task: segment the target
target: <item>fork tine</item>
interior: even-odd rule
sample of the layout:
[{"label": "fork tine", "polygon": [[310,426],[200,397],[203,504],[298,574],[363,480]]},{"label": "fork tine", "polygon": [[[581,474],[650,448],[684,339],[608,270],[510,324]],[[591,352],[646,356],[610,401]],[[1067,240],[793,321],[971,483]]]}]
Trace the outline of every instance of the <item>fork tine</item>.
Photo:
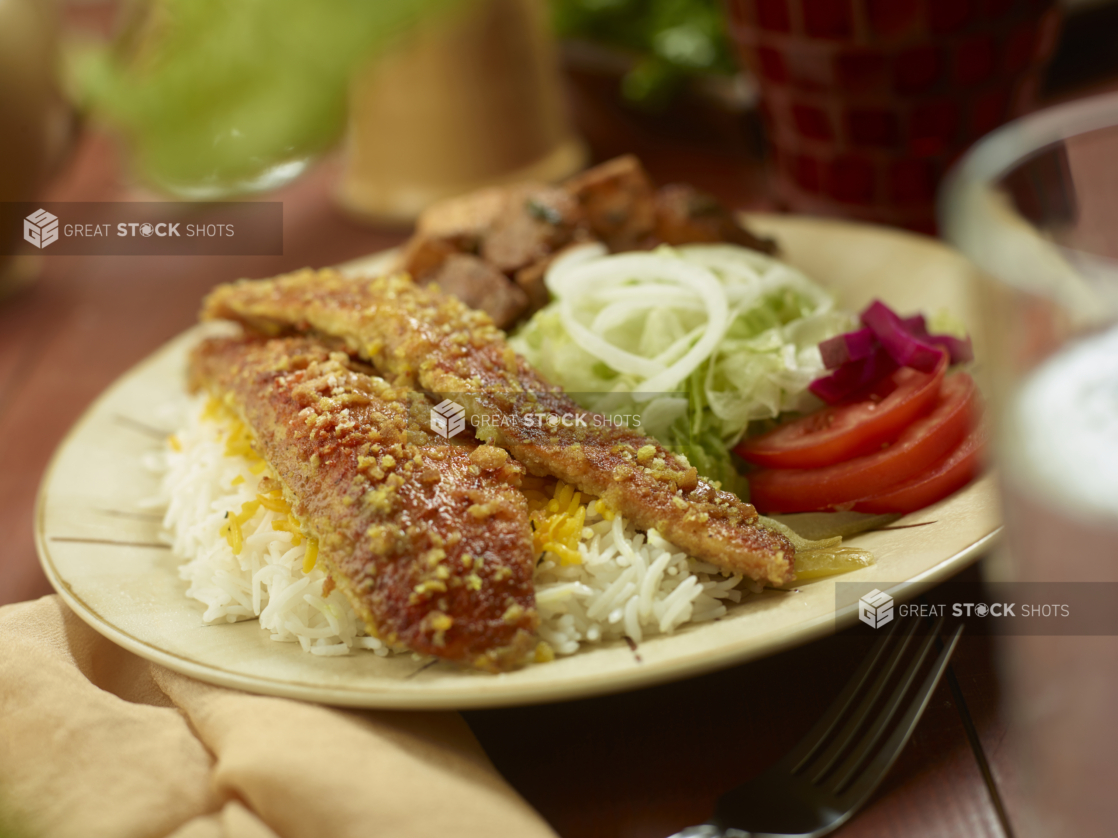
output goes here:
[{"label": "fork tine", "polygon": [[803,768],[809,772],[807,779],[814,783],[820,783],[861,733],[873,709],[884,692],[898,666],[904,659],[913,635],[919,624],[919,619],[911,618],[904,621],[896,632],[898,636],[895,642],[889,644],[889,653],[872,674],[873,679],[869,686],[859,690],[854,697],[857,701],[856,705],[851,702],[852,709],[842,717],[841,726],[837,728],[826,744],[825,750],[811,761],[805,761]]},{"label": "fork tine", "polygon": [[952,654],[965,627],[960,623],[945,642],[940,653],[888,739],[884,742],[871,761],[866,765],[850,787],[841,794],[845,804],[852,809],[857,807],[871,794],[894,763],[906,744],[949,663]]},{"label": "fork tine", "polygon": [[876,642],[858,668],[822,716],[781,761],[793,773],[798,773],[816,754],[827,742],[832,731],[842,719],[849,707],[875,671],[897,632],[900,623],[895,621]]},{"label": "fork tine", "polygon": [[878,742],[889,728],[890,723],[916,679],[919,672],[944,623],[945,617],[939,617],[931,631],[919,644],[908,665],[884,706],[874,714],[871,728],[863,733],[854,749],[844,759],[828,783],[839,795],[851,781],[867,756],[872,753]]}]

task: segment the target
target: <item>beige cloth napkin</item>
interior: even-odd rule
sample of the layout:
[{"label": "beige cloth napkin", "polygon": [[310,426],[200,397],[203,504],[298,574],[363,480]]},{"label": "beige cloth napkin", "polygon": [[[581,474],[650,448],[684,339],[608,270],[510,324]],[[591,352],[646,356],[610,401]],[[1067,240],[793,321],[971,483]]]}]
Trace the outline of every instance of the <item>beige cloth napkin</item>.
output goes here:
[{"label": "beige cloth napkin", "polygon": [[153,836],[180,838],[309,838],[469,836],[554,837],[552,830],[498,775],[461,717],[453,713],[349,711],[244,693],[204,684],[143,660],[105,640],[77,618],[56,596],[0,608],[0,836],[137,838]]}]

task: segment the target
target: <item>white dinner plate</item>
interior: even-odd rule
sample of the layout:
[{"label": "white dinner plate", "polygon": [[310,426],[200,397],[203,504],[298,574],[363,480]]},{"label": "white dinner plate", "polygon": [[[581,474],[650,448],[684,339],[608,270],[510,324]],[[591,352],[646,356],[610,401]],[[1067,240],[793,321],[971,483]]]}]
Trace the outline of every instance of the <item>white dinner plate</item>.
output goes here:
[{"label": "white dinner plate", "polygon": [[[836,609],[835,580],[900,580],[889,587],[896,597],[909,597],[953,575],[987,549],[1001,527],[993,478],[989,474],[951,497],[898,523],[928,525],[868,533],[849,540],[874,552],[878,565],[838,577],[805,582],[792,592],[769,592],[730,608],[727,617],[645,640],[635,652],[623,641],[587,648],[576,655],[498,675],[462,671],[443,663],[428,666],[407,654],[384,658],[368,653],[326,658],[305,654],[297,644],[273,642],[253,621],[212,627],[201,624],[202,605],[186,598],[171,552],[158,542],[158,520],[139,511],[144,499],[154,496],[158,479],[143,466],[144,453],[158,449],[168,431],[167,406],[182,402],[186,353],[203,331],[197,328],[175,339],[124,375],[91,406],[60,446],[42,480],[36,517],[36,543],[45,573],[66,603],[97,631],[136,654],[198,679],[244,690],[340,705],[392,708],[474,708],[573,699],[676,680],[770,654],[832,632],[857,620],[854,603]],[[857,311],[876,296],[902,312],[948,310],[976,329],[975,270],[956,253],[928,238],[870,226],[797,217],[751,216],[754,229],[777,237],[785,258],[834,291],[842,306]]]}]

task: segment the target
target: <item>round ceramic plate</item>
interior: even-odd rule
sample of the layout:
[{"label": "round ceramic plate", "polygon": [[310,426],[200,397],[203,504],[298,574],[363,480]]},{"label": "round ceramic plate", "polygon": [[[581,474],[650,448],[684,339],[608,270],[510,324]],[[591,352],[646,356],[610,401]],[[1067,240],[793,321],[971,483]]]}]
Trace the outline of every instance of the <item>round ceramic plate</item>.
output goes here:
[{"label": "round ceramic plate", "polygon": [[[202,605],[186,598],[173,555],[158,541],[159,516],[143,512],[143,501],[156,493],[157,479],[143,466],[145,453],[157,450],[172,427],[168,405],[182,404],[186,353],[204,330],[196,329],[177,338],[122,377],[84,415],[57,451],[41,486],[36,519],[37,544],[43,567],[59,595],[93,628],[134,653],[201,680],[251,691],[342,705],[412,709],[490,707],[586,697],[683,678],[772,653],[831,632],[856,621],[856,604],[836,605],[835,578],[805,582],[792,592],[768,592],[733,607],[725,618],[644,641],[635,652],[623,641],[592,648],[572,656],[498,676],[462,671],[445,664],[428,665],[407,654],[384,658],[369,654],[322,658],[303,653],[298,645],[272,642],[254,621],[212,627],[201,624]],[[805,218],[757,216],[749,220],[757,230],[777,237],[786,258],[835,291],[841,305],[857,311],[876,296],[903,312],[947,309],[975,327],[974,270],[958,255],[930,239],[879,228]],[[845,581],[897,580],[888,586],[893,595],[906,598],[954,574],[989,547],[1000,526],[993,481],[989,474],[950,498],[898,522],[920,526],[867,533],[850,541],[874,551],[878,565],[836,578]]]}]

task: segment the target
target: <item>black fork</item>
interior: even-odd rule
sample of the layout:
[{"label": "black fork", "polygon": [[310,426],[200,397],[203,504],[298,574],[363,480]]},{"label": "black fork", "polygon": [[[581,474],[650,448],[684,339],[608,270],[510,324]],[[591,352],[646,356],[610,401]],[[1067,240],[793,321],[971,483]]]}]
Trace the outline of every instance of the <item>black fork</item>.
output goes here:
[{"label": "black fork", "polygon": [[942,616],[926,636],[916,635],[922,618],[912,617],[896,621],[879,640],[823,716],[790,752],[760,775],[719,798],[711,823],[685,829],[671,838],[820,838],[844,824],[871,795],[903,750],[949,662],[964,627],[960,624],[951,632],[929,666],[924,666],[944,624]]}]

